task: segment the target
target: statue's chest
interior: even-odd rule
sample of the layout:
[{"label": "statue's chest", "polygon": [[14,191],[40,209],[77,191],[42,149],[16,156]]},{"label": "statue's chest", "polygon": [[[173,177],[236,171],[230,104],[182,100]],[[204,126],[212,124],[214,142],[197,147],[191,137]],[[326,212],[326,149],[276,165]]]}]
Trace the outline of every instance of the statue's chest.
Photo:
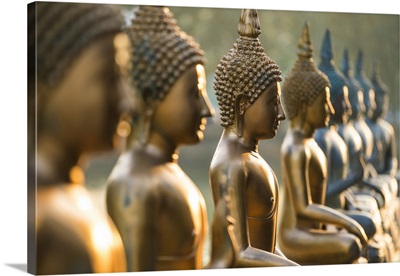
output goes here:
[{"label": "statue's chest", "polygon": [[159,214],[159,219],[158,223],[163,227],[160,233],[160,239],[169,244],[172,240],[174,244],[181,246],[181,252],[189,253],[192,249],[204,235],[203,230],[206,223],[206,209],[204,199],[197,187],[189,177],[178,166],[169,168],[163,172],[163,184],[159,186],[160,190],[161,202],[158,210]]},{"label": "statue's chest", "polygon": [[331,150],[330,159],[328,162],[330,162],[335,163],[338,168],[340,168],[347,164],[348,160],[348,153],[345,144],[341,143],[340,144],[336,144],[332,146]]},{"label": "statue's chest", "polygon": [[327,179],[327,160],[324,154],[320,148],[314,143],[309,147],[310,151],[310,156],[307,173],[308,182],[311,194],[312,200],[314,203],[324,204],[324,200],[326,191]]},{"label": "statue's chest", "polygon": [[247,165],[248,173],[246,189],[246,197],[247,213],[249,217],[262,218],[271,218],[275,212],[278,202],[278,185],[274,173],[268,164],[261,158],[256,158]]}]

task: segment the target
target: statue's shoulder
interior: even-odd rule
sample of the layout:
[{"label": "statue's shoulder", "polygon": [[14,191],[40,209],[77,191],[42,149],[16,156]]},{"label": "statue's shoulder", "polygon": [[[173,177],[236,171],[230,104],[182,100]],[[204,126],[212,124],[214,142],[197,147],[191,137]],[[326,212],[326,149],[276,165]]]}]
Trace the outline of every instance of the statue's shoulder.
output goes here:
[{"label": "statue's shoulder", "polygon": [[390,134],[390,135],[394,135],[395,131],[394,133],[394,128],[392,124],[387,121],[383,119],[379,120],[379,125],[383,131],[384,131]]},{"label": "statue's shoulder", "polygon": [[[104,219],[101,213],[97,208],[91,197],[86,189],[80,185],[69,184],[64,186],[47,188],[37,193],[38,198],[37,203],[37,226],[38,234],[50,232],[54,239],[69,240],[85,240],[83,234],[89,232],[92,226],[92,220],[95,218]],[[52,227],[62,227],[63,231],[51,231]],[[87,231],[80,231],[83,229]]]},{"label": "statue's shoulder", "polygon": [[318,145],[315,139],[314,138],[306,139],[300,135],[296,133],[287,133],[282,144],[281,149],[281,155],[285,157],[289,157],[294,156],[305,154],[309,149],[316,146],[318,147]]},{"label": "statue's shoulder", "polygon": [[244,170],[246,166],[246,160],[243,159],[242,156],[238,155],[230,155],[232,156],[227,156],[227,158],[213,158],[210,167],[210,173],[220,173],[227,174],[230,172],[240,170]]}]

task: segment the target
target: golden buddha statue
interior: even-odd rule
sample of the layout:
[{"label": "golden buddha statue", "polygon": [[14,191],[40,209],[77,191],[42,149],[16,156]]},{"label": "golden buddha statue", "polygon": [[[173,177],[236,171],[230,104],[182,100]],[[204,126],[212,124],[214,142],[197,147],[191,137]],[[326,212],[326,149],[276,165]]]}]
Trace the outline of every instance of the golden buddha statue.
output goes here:
[{"label": "golden buddha statue", "polygon": [[84,185],[84,177],[85,162],[93,154],[112,150],[117,125],[122,113],[129,114],[134,111],[134,104],[129,82],[130,58],[130,41],[122,29],[123,20],[118,10],[108,5],[96,4],[36,2],[28,5],[28,129],[29,133],[28,152],[28,272],[35,274],[65,274],[122,272],[126,271],[125,255],[121,238],[115,226],[107,214],[97,209]]},{"label": "golden buddha statue", "polygon": [[[395,253],[395,249],[392,237],[390,235],[393,222],[393,211],[388,211],[388,207],[390,207],[393,197],[390,191],[389,186],[384,180],[380,179],[376,171],[370,163],[370,158],[372,153],[373,141],[373,134],[369,127],[364,120],[368,112],[364,103],[364,87],[368,91],[367,81],[362,84],[354,77],[350,60],[348,50],[344,48],[341,66],[341,71],[348,82],[349,94],[349,99],[352,111],[349,117],[349,125],[354,127],[361,138],[363,146],[364,174],[363,179],[359,185],[354,187],[348,195],[359,202],[365,202],[367,197],[371,196],[375,199],[381,216],[383,235],[387,245],[390,257],[388,261],[394,257]],[[367,93],[366,96],[369,97],[369,106],[375,106],[374,91],[371,90],[372,93]]]},{"label": "golden buddha statue", "polygon": [[[382,107],[378,107],[376,101],[376,93],[372,82],[367,78],[363,68],[363,54],[362,49],[358,51],[355,76],[355,78],[359,83],[364,94],[363,96],[365,109],[363,118],[358,120],[355,126],[357,130],[366,142],[364,143],[368,149],[365,155],[365,160],[369,166],[367,167],[369,176],[376,179],[380,178],[382,181],[386,182],[391,194],[392,198],[396,198],[398,189],[397,184],[394,180],[384,176],[384,173],[380,173],[376,168],[374,163],[379,155],[378,150],[379,152],[380,145],[376,146],[375,145],[379,139],[372,130],[371,124],[371,120],[375,113],[376,114],[375,110],[382,110]],[[368,136],[368,129],[372,132],[372,137]],[[387,202],[391,199],[385,198]],[[392,174],[395,174],[396,168]],[[396,160],[394,160],[395,164]]]},{"label": "golden buddha statue", "polygon": [[393,185],[391,186],[393,190],[398,192],[396,196],[399,196],[398,184],[396,189],[396,181],[394,181],[398,169],[398,165],[395,134],[393,126],[385,120],[385,117],[389,107],[389,92],[388,88],[382,80],[380,76],[379,63],[374,61],[371,78],[371,82],[373,89],[375,92],[375,99],[376,105],[368,121],[368,124],[372,130],[375,142],[370,162],[374,167],[379,175],[386,175],[392,178]]},{"label": "golden buddha statue", "polygon": [[[340,67],[342,73],[346,80],[348,84],[348,95],[351,108],[351,112],[348,119],[353,125],[359,134],[362,141],[363,149],[363,153],[364,159],[367,164],[369,163],[369,159],[372,153],[373,143],[373,135],[370,129],[366,123],[365,118],[367,110],[364,102],[364,92],[363,88],[357,79],[354,77],[352,65],[349,56],[349,52],[347,48],[343,49],[343,54]],[[373,96],[373,91],[372,91],[365,94],[365,96],[369,98],[365,100],[369,105],[376,105]]]},{"label": "golden buddha statue", "polygon": [[[373,110],[372,115],[367,121],[368,126],[370,127],[374,135],[374,146],[370,162],[375,169],[379,177],[385,180],[389,185],[393,198],[390,208],[393,213],[393,217],[396,223],[398,229],[393,229],[394,234],[400,235],[400,193],[399,184],[396,178],[398,168],[397,149],[395,133],[393,126],[387,121],[385,120],[385,116],[388,110],[389,104],[388,88],[382,81],[380,76],[379,63],[375,60],[373,67],[371,78],[371,83],[375,93],[376,108]],[[400,238],[396,238],[396,249],[400,251]]]},{"label": "golden buddha statue", "polygon": [[178,164],[178,146],[196,144],[202,140],[207,118],[212,116],[214,112],[207,95],[204,54],[199,45],[193,38],[181,30],[168,7],[148,6],[141,6],[135,11],[133,20],[126,30],[130,37],[133,49],[132,78],[143,100],[144,106],[138,122],[133,126],[125,147],[107,180],[106,202],[108,212],[119,230],[125,247],[128,271],[140,271],[198,269],[203,268],[203,250],[208,228],[208,222],[205,201],[199,189]]},{"label": "golden buddha statue", "polygon": [[[328,170],[326,197],[326,205],[335,209],[345,214],[360,223],[366,233],[369,240],[369,262],[373,263],[384,262],[389,259],[386,245],[383,239],[382,219],[376,201],[372,196],[364,199],[363,205],[369,204],[367,209],[365,206],[360,206],[359,197],[354,197],[351,189],[361,184],[364,171],[362,166],[352,166],[348,163],[355,162],[360,162],[362,151],[362,143],[357,132],[353,127],[352,122],[348,118],[352,111],[349,99],[349,92],[351,85],[340,71],[336,67],[332,47],[330,31],[327,29],[324,36],[320,53],[321,60],[318,68],[328,77],[331,85],[330,94],[330,99],[335,112],[330,118],[328,127],[317,129],[314,136],[315,140],[322,150],[327,158]],[[340,130],[352,138],[346,137],[347,144],[339,134]]]},{"label": "golden buddha statue", "polygon": [[[353,191],[355,195],[360,194],[370,194],[375,198],[381,213],[384,225],[389,225],[391,218],[385,215],[386,211],[384,211],[386,207],[392,199],[392,196],[388,184],[383,180],[379,178],[377,172],[370,163],[374,140],[372,132],[365,121],[365,117],[369,111],[367,112],[364,102],[364,88],[371,91],[365,95],[370,98],[365,102],[369,102],[369,106],[375,106],[374,91],[370,89],[367,83],[368,80],[362,82],[363,85],[354,77],[350,60],[348,50],[344,48],[341,66],[341,70],[348,83],[349,99],[352,112],[350,113],[348,126],[355,128],[362,141],[363,151],[362,158],[364,161],[364,175],[361,186],[354,187]],[[357,136],[354,132],[352,135]],[[358,63],[360,65],[359,60]]]},{"label": "golden buddha statue", "polygon": [[[383,95],[386,93],[377,84],[373,85],[371,81],[366,75],[363,65],[363,51],[359,49],[357,57],[355,77],[359,82],[364,92],[364,103],[366,107],[365,118],[366,125],[369,127],[373,135],[373,147],[372,152],[368,159],[368,173],[369,179],[378,184],[385,187],[385,203],[381,209],[384,216],[388,217],[384,222],[384,227],[390,234],[397,249],[399,248],[400,244],[399,232],[400,220],[398,198],[398,184],[395,176],[397,163],[395,138],[382,139],[381,131],[385,132],[385,127],[380,127],[377,122],[380,121],[380,116],[384,116],[388,105],[384,103],[384,96],[380,99],[379,108],[376,99],[379,98],[379,94]],[[381,163],[393,164],[394,171],[389,172],[379,171],[377,164],[377,159],[381,159]],[[394,134],[393,128],[389,125],[386,138]],[[392,163],[390,156],[395,156]],[[367,95],[369,95],[369,99],[365,100]],[[381,91],[376,93],[375,89]],[[373,71],[373,76],[377,73]],[[384,82],[377,81],[382,84]],[[367,94],[365,91],[370,91]],[[387,167],[390,168],[392,164]],[[382,125],[388,125],[384,123]]]},{"label": "golden buddha statue", "polygon": [[[325,205],[325,201],[328,167],[327,160],[323,152],[314,139],[315,130],[327,126],[331,115],[335,113],[330,100],[330,82],[327,76],[318,69],[313,58],[313,48],[310,38],[309,25],[306,21],[298,46],[298,56],[296,62],[283,80],[282,91],[282,100],[290,123],[281,148],[281,160],[284,185],[284,203],[282,209],[283,215],[279,226],[278,239],[279,245],[283,253],[289,258],[302,265],[341,264],[345,264],[367,262],[361,255],[363,247],[367,252],[368,244],[368,238],[362,226],[356,221],[343,213]],[[328,226],[332,225],[342,228],[341,232]]]},{"label": "golden buddha statue", "polygon": [[[361,76],[359,70],[357,70],[357,80],[353,74],[352,67],[350,62],[348,50],[344,48],[341,66],[341,70],[348,83],[349,98],[351,109],[348,120],[349,120],[347,128],[351,130],[346,140],[352,141],[352,135],[358,139],[358,134],[362,142],[362,153],[361,157],[362,163],[362,167],[358,166],[354,169],[363,169],[364,176],[359,184],[352,187],[346,195],[349,203],[353,201],[357,198],[358,203],[362,203],[363,207],[371,210],[371,202],[365,203],[371,196],[376,200],[382,221],[382,226],[384,233],[389,233],[390,224],[392,223],[392,217],[386,213],[387,208],[390,204],[392,196],[390,192],[388,184],[383,180],[378,178],[376,171],[369,162],[371,156],[373,145],[373,135],[365,120],[367,113],[366,105],[371,107],[375,105],[374,92],[368,85],[369,81]],[[356,68],[360,68],[360,63],[358,59]],[[364,99],[364,94],[368,98]],[[357,133],[353,133],[355,128]]]},{"label": "golden buddha statue", "polygon": [[278,65],[266,54],[258,37],[261,32],[257,10],[243,9],[239,19],[238,29],[239,37],[228,52],[222,57],[216,69],[214,87],[220,110],[221,124],[224,128],[211,162],[209,176],[215,209],[211,229],[211,258],[208,268],[285,266],[298,265],[286,258],[276,245],[279,197],[279,186],[274,172],[264,159],[258,154],[258,145],[260,140],[271,139],[276,135],[280,122],[285,119],[285,114],[280,101],[280,90],[281,72]]}]

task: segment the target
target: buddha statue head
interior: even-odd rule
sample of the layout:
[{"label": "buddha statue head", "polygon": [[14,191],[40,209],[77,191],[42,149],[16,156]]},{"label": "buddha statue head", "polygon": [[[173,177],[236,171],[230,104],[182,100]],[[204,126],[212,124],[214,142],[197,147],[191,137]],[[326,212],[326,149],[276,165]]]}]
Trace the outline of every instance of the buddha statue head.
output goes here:
[{"label": "buddha statue head", "polygon": [[[313,58],[313,52],[314,52],[310,37],[310,29],[309,22],[306,22],[303,28],[298,44],[297,58],[294,64],[285,77],[282,86],[282,100],[289,119],[292,120],[297,117],[302,117],[302,120],[307,120],[306,115],[310,107],[313,106],[317,99],[321,97],[324,99],[329,98],[329,92],[331,85],[327,76],[318,69]],[[327,126],[329,118],[329,115],[334,112],[331,107],[326,111],[323,104],[316,107],[317,108],[318,116],[314,113],[315,121],[313,124],[314,129]]]},{"label": "buddha statue head", "polygon": [[336,113],[332,115],[330,123],[333,124],[342,123],[346,123],[350,114],[351,114],[351,109],[349,101],[348,88],[348,83],[342,73],[338,70],[334,61],[334,55],[332,47],[331,36],[330,31],[328,28],[325,32],[320,53],[320,62],[318,67],[321,71],[327,75],[331,84],[330,93],[330,99],[333,107]]},{"label": "buddha statue head", "polygon": [[[128,37],[123,31],[123,18],[115,5],[57,2],[33,2],[28,5],[28,187],[28,247],[29,271],[33,274],[72,274],[77,273],[126,271],[124,251],[118,232],[103,213],[92,200],[84,185],[85,179],[84,169],[86,156],[113,150],[118,123],[124,113],[131,113],[134,109],[134,93],[131,89],[129,74],[131,63],[130,43]],[[100,229],[101,237],[97,238],[98,231],[93,229]]]},{"label": "buddha statue head", "polygon": [[386,114],[389,108],[389,90],[387,86],[382,80],[380,74],[380,70],[378,61],[374,61],[372,70],[371,79],[372,86],[375,92],[375,97],[376,107],[373,113],[372,117],[373,121],[379,118],[383,118]]},{"label": "buddha statue head", "polygon": [[195,143],[202,139],[207,117],[213,116],[213,110],[208,98],[206,89],[205,60],[204,53],[199,44],[193,37],[182,31],[172,13],[167,7],[153,6],[140,6],[135,12],[131,24],[127,29],[133,49],[132,72],[132,79],[144,101],[145,106],[142,121],[142,142],[147,142],[150,134],[154,130],[176,145],[181,144],[190,144]]},{"label": "buddha statue head", "polygon": [[[29,53],[37,53],[31,57],[37,60],[37,72],[34,71],[35,64],[30,64],[29,77],[33,77],[37,75],[38,81],[45,86],[50,87],[55,87],[62,79],[82,52],[94,41],[106,36],[114,36],[119,33],[122,36],[122,28],[123,20],[117,8],[113,6],[105,5],[77,4],[69,3],[39,3],[38,5],[29,7],[37,9],[37,13],[31,13],[28,22],[30,37],[29,35],[28,46]],[[126,61],[124,70],[129,69],[130,63]],[[112,55],[109,59],[114,60],[115,55]],[[121,40],[125,38],[119,37],[114,40]]]},{"label": "buddha statue head", "polygon": [[364,70],[363,59],[363,51],[360,49],[358,52],[356,62],[356,68],[355,75],[354,75],[356,79],[360,84],[362,88],[363,92],[363,98],[365,107],[365,111],[364,116],[367,118],[372,118],[374,111],[376,107],[375,97],[375,93],[374,88],[371,82],[367,77]]},{"label": "buddha statue head", "polygon": [[37,143],[38,167],[46,171],[47,179],[54,179],[59,172],[50,177],[50,167],[60,167],[67,168],[77,161],[81,154],[113,149],[117,123],[123,112],[132,112],[134,102],[129,83],[130,60],[131,56],[129,39],[122,29],[123,20],[118,9],[112,6],[99,4],[39,2],[28,7],[36,10],[28,13],[28,71],[29,133],[34,134],[37,130],[37,135],[29,135],[30,148],[34,150]]},{"label": "buddha statue head", "polygon": [[[285,119],[285,115],[282,107],[280,103],[280,92],[281,72],[278,65],[266,54],[258,37],[261,32],[259,18],[256,10],[248,10],[244,9],[241,13],[238,26],[238,32],[239,36],[233,46],[220,60],[215,72],[214,88],[220,109],[220,115],[221,125],[225,128],[231,129],[236,133],[238,137],[242,137],[246,127],[252,134],[256,140],[272,138],[276,135],[276,131],[279,125],[279,121]],[[276,103],[276,108],[266,106],[267,102],[260,99],[262,97],[272,97],[267,101]],[[258,128],[260,133],[248,129],[259,123],[264,125]],[[267,111],[275,112],[275,114],[267,114]],[[253,112],[264,112],[257,115]]]},{"label": "buddha statue head", "polygon": [[352,111],[349,118],[351,120],[356,120],[362,116],[365,112],[365,107],[363,99],[363,90],[359,82],[354,78],[352,66],[351,62],[349,58],[349,52],[347,48],[344,48],[340,69],[347,81],[348,87],[349,99]]}]

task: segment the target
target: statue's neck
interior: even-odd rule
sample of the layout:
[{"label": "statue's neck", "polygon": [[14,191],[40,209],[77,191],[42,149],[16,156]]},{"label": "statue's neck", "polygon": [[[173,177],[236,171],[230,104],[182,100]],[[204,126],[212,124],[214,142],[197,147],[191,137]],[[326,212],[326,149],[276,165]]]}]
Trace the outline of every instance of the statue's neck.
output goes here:
[{"label": "statue's neck", "polygon": [[380,116],[372,116],[372,118],[370,118],[370,122],[371,121],[376,124],[380,121],[383,120],[383,116],[379,115]]},{"label": "statue's neck", "polygon": [[236,130],[235,132],[235,128],[230,127],[226,127],[223,133],[223,137],[224,137],[230,140],[233,140],[244,148],[247,150],[245,151],[251,151],[258,152],[258,150],[259,140],[256,139],[252,137],[245,132],[243,133],[242,138],[238,136]]},{"label": "statue's neck", "polygon": [[[80,182],[80,184],[84,184],[83,170],[81,169],[83,165],[83,159],[79,160],[80,154],[77,149],[71,149],[62,144],[53,137],[40,136],[37,142],[37,153],[31,158],[35,158],[35,160],[30,160],[31,169],[36,171],[37,182],[38,186],[46,186],[64,183],[73,183]],[[74,177],[76,174],[71,175],[72,172],[75,172],[80,170],[78,177]]]},{"label": "statue's neck", "polygon": [[140,142],[142,148],[150,155],[156,159],[163,163],[172,162],[177,162],[179,157],[178,149],[178,145],[177,145],[172,141],[170,141],[163,136],[157,132],[151,132],[147,140],[148,141]]},{"label": "statue's neck", "polygon": [[337,132],[339,128],[340,125],[338,124],[329,124],[329,126],[327,127],[329,130],[336,131]]},{"label": "statue's neck", "polygon": [[293,131],[300,134],[305,138],[312,138],[314,134],[315,130],[315,127],[311,126],[313,125],[311,124],[302,118],[303,117],[299,115],[297,116],[291,120],[290,126]]},{"label": "statue's neck", "polygon": [[351,121],[355,122],[364,120],[364,114],[361,112],[356,112],[358,113],[352,112],[350,116],[349,117],[349,121]]}]

